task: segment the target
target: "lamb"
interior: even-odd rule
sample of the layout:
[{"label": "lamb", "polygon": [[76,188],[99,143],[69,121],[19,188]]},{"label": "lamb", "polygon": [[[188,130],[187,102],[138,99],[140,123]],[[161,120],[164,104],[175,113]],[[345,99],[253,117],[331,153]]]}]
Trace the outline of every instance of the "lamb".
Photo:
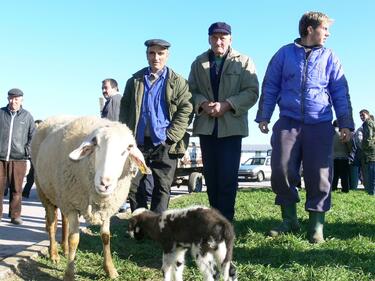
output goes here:
[{"label": "lamb", "polygon": [[114,215],[127,197],[131,181],[138,167],[142,173],[151,173],[146,165],[142,154],[137,147],[131,131],[123,124],[96,117],[87,116],[78,118],[66,117],[55,117],[45,120],[38,128],[32,142],[32,159],[35,169],[35,181],[39,197],[46,211],[46,227],[50,240],[49,254],[53,262],[58,262],[59,258],[55,238],[57,222],[57,208],[61,209],[63,229],[62,242],[64,254],[68,256],[68,263],[65,271],[64,280],[74,280],[74,260],[79,240],[79,215],[83,216],[88,223],[102,226],[100,232],[103,245],[104,261],[104,269],[110,278],[116,278],[118,274],[113,264],[110,249],[110,217]]},{"label": "lamb", "polygon": [[146,235],[161,244],[163,251],[163,259],[162,270],[165,281],[182,281],[185,254],[188,249],[191,249],[191,254],[204,277],[206,281],[219,280],[222,271],[224,277],[224,281],[233,281],[237,280],[235,268],[231,262],[232,260],[233,246],[235,235],[231,223],[216,210],[201,206],[194,206],[184,209],[168,210],[159,215],[143,208],[134,211],[128,223],[128,232],[130,236],[137,239],[141,239]]}]

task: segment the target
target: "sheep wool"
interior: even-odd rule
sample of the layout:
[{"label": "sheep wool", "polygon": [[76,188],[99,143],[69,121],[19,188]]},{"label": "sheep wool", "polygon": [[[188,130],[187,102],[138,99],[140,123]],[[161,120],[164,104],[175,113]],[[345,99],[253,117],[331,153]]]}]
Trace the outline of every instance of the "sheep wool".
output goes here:
[{"label": "sheep wool", "polygon": [[[54,245],[55,233],[52,226],[56,221],[55,210],[59,207],[63,216],[63,229],[65,221],[69,223],[69,241],[67,242],[63,232],[63,246],[66,255],[73,243],[79,244],[79,215],[83,216],[88,223],[100,225],[104,251],[104,269],[112,279],[118,276],[117,272],[113,265],[109,247],[109,231],[110,217],[116,213],[127,197],[131,182],[137,168],[144,171],[149,172],[144,161],[142,153],[137,148],[133,134],[124,124],[92,116],[82,117],[56,116],[45,120],[38,128],[32,142],[32,159],[35,169],[35,181],[39,196],[46,210],[47,228],[50,238],[50,255],[53,260],[59,260],[57,250]],[[69,262],[65,274],[65,280],[74,280],[74,255],[69,255]]]}]

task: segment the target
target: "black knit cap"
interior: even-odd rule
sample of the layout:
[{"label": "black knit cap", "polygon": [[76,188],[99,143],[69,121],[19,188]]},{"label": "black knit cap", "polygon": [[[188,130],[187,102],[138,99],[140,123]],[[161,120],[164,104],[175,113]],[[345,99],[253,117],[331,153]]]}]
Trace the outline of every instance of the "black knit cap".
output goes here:
[{"label": "black knit cap", "polygon": [[17,88],[14,88],[8,91],[8,96],[10,97],[14,97],[23,96],[24,94],[21,90]]}]

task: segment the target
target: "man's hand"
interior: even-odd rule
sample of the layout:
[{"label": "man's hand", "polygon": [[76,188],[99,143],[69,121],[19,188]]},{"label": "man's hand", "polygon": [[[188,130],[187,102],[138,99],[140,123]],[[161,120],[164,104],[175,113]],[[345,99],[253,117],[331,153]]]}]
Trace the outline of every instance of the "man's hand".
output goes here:
[{"label": "man's hand", "polygon": [[268,123],[267,121],[264,121],[260,122],[258,126],[261,132],[265,134],[268,134],[269,130],[268,127]]},{"label": "man's hand", "polygon": [[212,117],[220,117],[224,115],[225,113],[226,112],[232,109],[232,108],[229,102],[226,101],[222,102],[211,102],[205,101],[207,102],[203,102],[200,107],[201,107],[204,112],[208,115]]},{"label": "man's hand", "polygon": [[352,134],[350,130],[351,129],[346,128],[342,128],[341,130],[340,128],[340,140],[344,143],[349,142],[351,140]]}]

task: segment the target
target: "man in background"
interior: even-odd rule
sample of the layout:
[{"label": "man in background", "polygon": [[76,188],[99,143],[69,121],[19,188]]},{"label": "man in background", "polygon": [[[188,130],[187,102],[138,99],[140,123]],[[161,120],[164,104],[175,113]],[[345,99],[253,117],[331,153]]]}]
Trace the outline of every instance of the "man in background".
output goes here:
[{"label": "man in background", "polygon": [[119,94],[118,84],[116,80],[109,78],[102,81],[102,93],[106,101],[102,110],[101,115],[102,118],[106,118],[112,121],[119,121],[120,105],[122,96],[123,95]]},{"label": "man in background", "polygon": [[26,173],[27,161],[30,157],[30,146],[32,137],[34,133],[35,127],[34,121],[32,115],[22,107],[24,93],[19,89],[15,88],[8,91],[8,105],[0,109],[0,196],[0,222],[2,218],[3,208],[3,200],[4,190],[8,181],[9,187],[9,192],[11,193],[9,205],[11,223],[19,225],[23,223],[21,216],[22,188],[24,178]]},{"label": "man in background", "polygon": [[363,156],[365,164],[365,167],[367,174],[365,189],[369,195],[375,195],[375,137],[375,126],[374,117],[368,113],[362,125],[363,129],[363,135],[362,146]]},{"label": "man in background", "polygon": [[[23,189],[22,196],[22,197],[27,198],[29,198],[31,189],[34,184],[34,168],[31,160],[30,162],[30,168],[26,178],[26,183]],[[42,121],[42,120],[37,120],[34,121],[36,129]]]}]

